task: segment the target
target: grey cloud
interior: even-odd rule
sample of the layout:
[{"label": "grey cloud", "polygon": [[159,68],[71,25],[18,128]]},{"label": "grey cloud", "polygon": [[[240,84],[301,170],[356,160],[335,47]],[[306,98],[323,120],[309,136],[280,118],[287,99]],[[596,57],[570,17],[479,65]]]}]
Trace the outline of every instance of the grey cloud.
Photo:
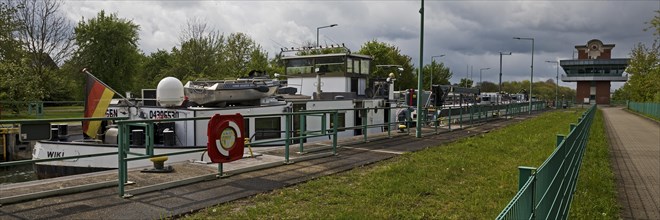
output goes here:
[{"label": "grey cloud", "polygon": [[[641,31],[660,7],[660,1],[425,1],[425,22],[424,63],[429,63],[431,55],[446,54],[440,61],[446,63],[456,74],[453,80],[464,77],[466,65],[494,68],[483,79],[493,80],[499,70],[499,51],[512,51],[515,55],[504,57],[505,80],[520,80],[529,78],[531,45],[529,41],[512,40],[514,36],[535,38],[535,78],[546,79],[555,75],[554,67],[543,61],[570,58],[575,45],[584,44],[591,39],[597,38],[616,45],[613,56],[626,57],[637,42],[651,43],[654,38],[650,33]],[[364,42],[375,39],[398,46],[404,54],[411,56],[417,68],[419,61],[419,40],[420,28],[419,1],[161,1],[68,1],[66,14],[76,23],[83,15],[87,18],[95,16],[98,11],[118,12],[118,16],[130,19],[141,26],[140,37],[140,48],[146,53],[160,49],[169,49],[177,45],[180,29],[189,17],[205,18],[209,25],[226,34],[240,32],[248,34],[272,55],[278,52],[281,46],[291,47],[315,41],[316,27],[336,23],[340,26],[322,30],[320,34],[320,43],[345,43],[356,51]]]}]

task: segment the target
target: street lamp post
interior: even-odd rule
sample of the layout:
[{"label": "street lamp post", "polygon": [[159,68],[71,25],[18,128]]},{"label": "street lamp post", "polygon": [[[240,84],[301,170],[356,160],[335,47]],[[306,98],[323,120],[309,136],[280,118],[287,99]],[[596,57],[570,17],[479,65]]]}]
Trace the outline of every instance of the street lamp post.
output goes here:
[{"label": "street lamp post", "polygon": [[446,56],[443,54],[441,55],[434,56],[430,57],[432,58],[431,68],[430,81],[430,89],[432,89],[433,78],[434,72],[434,63],[435,65],[434,58],[436,57],[440,58]]},{"label": "street lamp post", "polygon": [[422,138],[422,131],[421,127],[422,119],[421,121],[422,115],[422,95],[423,61],[423,55],[424,33],[424,0],[421,0],[421,6],[419,11],[420,15],[420,49],[419,47],[420,52],[419,59],[420,59],[419,66],[419,70],[417,90],[418,90],[417,101],[417,105],[416,112],[417,110],[416,127],[416,138]]},{"label": "street lamp post", "polygon": [[530,81],[529,100],[529,114],[531,114],[532,108],[532,96],[533,80],[533,76],[534,68],[533,70],[534,56],[534,38],[525,38],[515,37],[512,39],[523,40],[531,40],[532,44],[531,61],[531,68]]},{"label": "street lamp post", "polygon": [[[502,56],[505,55],[510,55],[513,53],[509,52],[499,52],[500,56],[499,71],[499,77],[498,92],[500,96],[502,92],[502,87],[501,89],[502,83]],[[499,99],[496,101],[498,102],[497,104],[499,105]]]},{"label": "street lamp post", "polygon": [[325,26],[317,27],[316,40],[316,47],[320,46],[319,45],[319,30],[325,28],[334,27],[339,25],[337,24],[333,24]]},{"label": "street lamp post", "polygon": [[489,68],[481,68],[480,71],[480,76],[479,80],[480,78],[479,88],[481,91],[482,85],[482,71],[484,70],[488,70],[491,68],[487,67]]},{"label": "street lamp post", "polygon": [[559,62],[557,61],[546,61],[544,62],[551,63],[555,63],[556,65],[556,86],[555,103],[555,108],[558,109],[558,82],[559,84],[558,78],[558,74]]}]

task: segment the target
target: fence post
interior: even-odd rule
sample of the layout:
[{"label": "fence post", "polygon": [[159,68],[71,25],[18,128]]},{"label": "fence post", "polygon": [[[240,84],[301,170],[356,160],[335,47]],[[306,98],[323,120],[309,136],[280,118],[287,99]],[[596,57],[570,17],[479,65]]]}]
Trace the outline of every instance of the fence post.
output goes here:
[{"label": "fence post", "polygon": [[440,123],[440,114],[439,114],[437,109],[436,108],[433,112],[434,118],[433,116],[434,132],[436,134],[438,134],[438,130],[437,130]]},{"label": "fence post", "polygon": [[[299,137],[301,137],[305,136],[306,130],[304,128],[306,124],[306,117],[302,114],[300,114],[299,117],[300,122],[299,125]],[[300,138],[299,141],[299,152],[300,154],[304,153],[304,139]]]},{"label": "fence post", "polygon": [[520,166],[518,167],[519,171],[519,185],[518,189],[520,190],[531,176],[533,176],[536,170],[536,168],[534,167]]},{"label": "fence post", "polygon": [[473,123],[473,117],[474,109],[474,105],[470,106],[469,105],[470,112],[469,110],[470,114],[470,125],[474,124]]},{"label": "fence post", "polygon": [[557,139],[556,147],[558,147],[562,144],[560,143],[565,139],[565,135],[559,134],[556,135]]},{"label": "fence post", "polygon": [[[368,120],[368,113],[369,109],[368,108],[364,108],[366,109],[362,110],[364,113],[361,118],[363,127],[363,142],[368,142],[368,138],[367,134],[368,124],[367,126]],[[418,116],[419,118],[419,113]]]},{"label": "fence post", "polygon": [[291,127],[292,121],[291,123],[292,117],[292,115],[290,114],[286,114],[285,119],[286,119],[285,128],[285,164],[289,164],[290,163],[289,158],[290,137]]},{"label": "fence post", "polygon": [[463,122],[462,119],[463,121],[462,113],[464,112],[462,111],[463,109],[462,105],[459,110],[459,128],[462,129],[463,125],[462,127]]},{"label": "fence post", "polygon": [[448,117],[448,130],[451,131],[451,114],[452,110],[450,106],[449,108]]},{"label": "fence post", "polygon": [[[337,136],[338,128],[338,111],[335,111],[333,114],[333,141],[332,139],[333,153],[335,155],[337,155],[337,142],[338,134]],[[388,129],[388,134],[389,136],[390,129]]]},{"label": "fence post", "polygon": [[520,191],[530,177],[534,178],[532,183],[531,183],[530,187],[532,187],[531,204],[527,204],[527,208],[528,206],[532,215],[532,219],[534,219],[535,207],[535,190],[536,180],[534,176],[535,174],[536,168],[534,167],[518,166],[519,172],[519,188],[518,186],[519,191]]},{"label": "fence post", "polygon": [[219,177],[221,177],[221,179],[224,175],[223,163],[218,163],[218,169]]},{"label": "fence post", "polygon": [[393,127],[392,125],[392,121],[391,112],[392,108],[390,106],[390,108],[386,110],[387,118],[387,128],[388,138],[391,138],[391,128]]}]

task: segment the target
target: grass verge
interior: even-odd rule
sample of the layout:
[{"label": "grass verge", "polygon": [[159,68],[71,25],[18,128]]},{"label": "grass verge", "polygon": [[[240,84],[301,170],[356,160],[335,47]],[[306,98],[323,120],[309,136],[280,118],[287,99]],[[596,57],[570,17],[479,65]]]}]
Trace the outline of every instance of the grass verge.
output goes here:
[{"label": "grass verge", "polygon": [[589,140],[584,157],[577,184],[571,209],[569,214],[571,219],[619,219],[619,208],[617,202],[616,195],[617,191],[615,183],[615,179],[611,164],[610,149],[602,115],[602,111],[598,110],[592,124]]},{"label": "grass verge", "polygon": [[9,109],[2,109],[2,115],[0,115],[0,120],[7,120],[30,119],[41,119],[64,118],[82,118],[83,116],[84,106],[47,106],[49,107],[44,107],[43,116],[37,118],[36,113],[28,114],[27,110],[23,110],[17,114],[11,113]]},{"label": "grass verge", "polygon": [[258,219],[319,219],[338,218],[361,219],[406,218],[492,219],[500,212],[515,194],[517,190],[518,166],[522,165],[538,167],[550,154],[554,149],[557,133],[567,134],[569,123],[575,122],[582,111],[555,111],[486,134],[461,140],[450,144],[400,156],[371,166],[363,167],[339,174],[324,177],[294,186],[209,208],[187,217],[191,219],[214,219],[218,218],[235,219],[253,218]]}]

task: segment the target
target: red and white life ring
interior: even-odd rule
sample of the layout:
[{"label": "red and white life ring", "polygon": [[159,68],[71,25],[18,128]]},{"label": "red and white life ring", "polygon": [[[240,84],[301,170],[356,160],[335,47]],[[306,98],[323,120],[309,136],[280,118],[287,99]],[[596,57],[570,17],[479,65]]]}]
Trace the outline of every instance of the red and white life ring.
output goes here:
[{"label": "red and white life ring", "polygon": [[213,163],[225,163],[241,159],[243,157],[244,147],[244,121],[242,115],[238,114],[232,115],[223,115],[215,114],[210,120],[208,124],[207,137],[207,148],[209,157]]}]

